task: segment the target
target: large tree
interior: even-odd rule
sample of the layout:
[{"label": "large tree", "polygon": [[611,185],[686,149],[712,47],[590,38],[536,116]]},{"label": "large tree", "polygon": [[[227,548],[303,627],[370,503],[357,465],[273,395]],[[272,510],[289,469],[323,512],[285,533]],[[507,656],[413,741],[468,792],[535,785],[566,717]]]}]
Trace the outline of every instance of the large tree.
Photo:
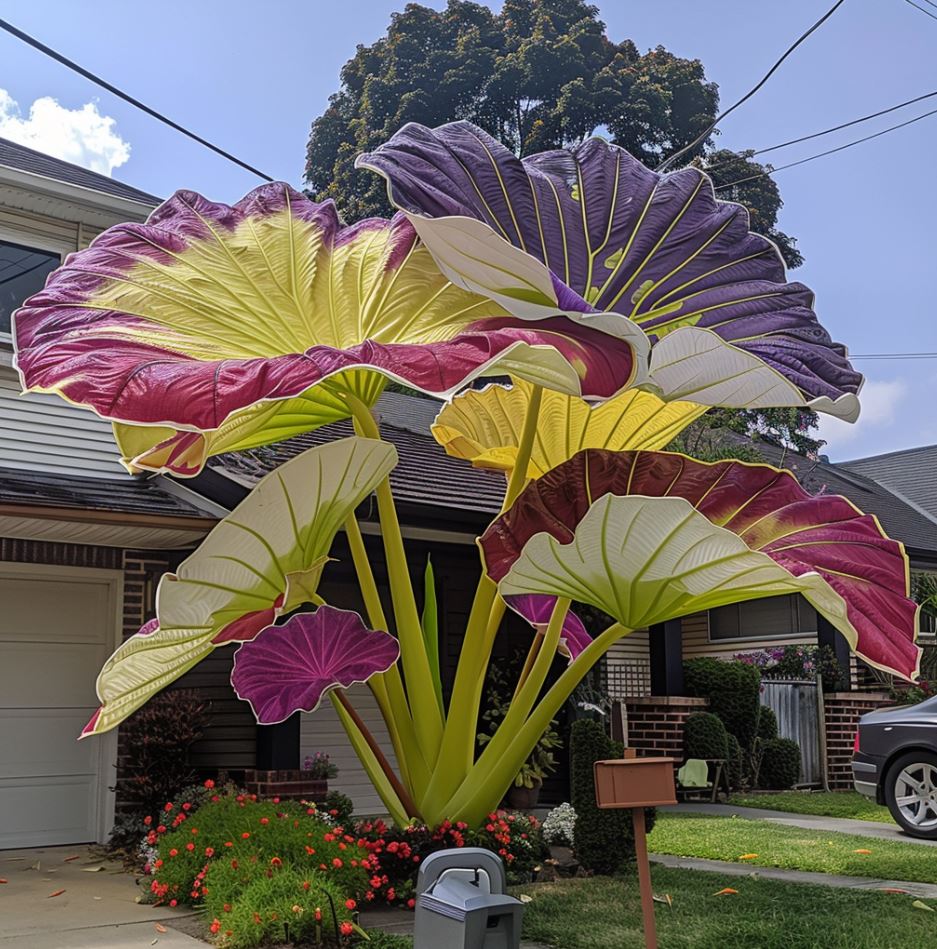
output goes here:
[{"label": "large tree", "polygon": [[[594,134],[601,134],[653,167],[665,157],[695,140],[715,118],[719,101],[717,85],[707,79],[701,61],[681,58],[660,47],[641,53],[632,40],[610,40],[596,7],[581,0],[505,0],[500,14],[479,3],[451,0],[441,12],[413,2],[393,15],[386,35],[369,46],[360,45],[341,71],[341,88],[331,96],[326,111],[312,123],[305,170],[308,187],[317,199],[333,198],[347,221],[391,214],[383,180],[369,171],[354,169],[355,155],[378,147],[406,122],[418,122],[431,127],[464,118],[483,128],[520,155],[575,144]],[[711,138],[688,151],[682,159],[708,169],[721,196],[748,206],[753,229],[774,240],[790,268],[804,262],[793,238],[778,230],[777,219],[782,203],[777,184],[763,173],[771,167],[751,161],[751,154],[713,148]],[[708,427],[719,420],[797,448],[816,451],[822,444],[809,435],[817,417],[793,411],[784,420],[763,418],[764,413],[730,413],[705,420]]]}]

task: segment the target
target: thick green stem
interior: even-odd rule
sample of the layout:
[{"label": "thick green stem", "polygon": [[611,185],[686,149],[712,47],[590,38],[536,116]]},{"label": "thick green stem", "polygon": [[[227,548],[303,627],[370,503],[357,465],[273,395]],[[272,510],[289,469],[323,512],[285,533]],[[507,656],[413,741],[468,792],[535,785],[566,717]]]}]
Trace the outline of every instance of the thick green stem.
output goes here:
[{"label": "thick green stem", "polygon": [[355,721],[333,690],[329,696],[357,756],[391,817],[400,826],[404,826],[409,822],[411,815],[407,813],[407,809],[396,793],[363,733],[359,729]]},{"label": "thick green stem", "polygon": [[374,758],[397,797],[403,805],[410,817],[420,817],[419,812],[408,791],[399,780],[379,744],[351,703],[344,691],[340,689],[331,693],[354,724],[356,729],[368,746]]},{"label": "thick green stem", "polygon": [[[425,811],[438,810],[460,784],[473,766],[478,715],[483,686],[493,641],[504,613],[504,603],[498,596],[496,585],[482,569],[464,636],[437,765],[422,803]],[[527,482],[530,457],[535,439],[543,389],[535,385],[529,401],[514,466],[508,484],[501,512],[508,509]]]},{"label": "thick green stem", "polygon": [[[376,488],[379,519],[387,564],[388,576],[408,698],[416,735],[424,759],[431,768],[436,764],[443,732],[443,717],[436,700],[429,660],[426,653],[419,614],[410,579],[402,535],[389,481],[386,477]],[[380,439],[378,428],[366,405],[352,395],[345,395],[346,400],[357,430],[365,437]]]},{"label": "thick green stem", "polygon": [[[372,677],[369,682],[387,726],[401,773],[410,791],[417,797],[421,795],[430,776],[417,742],[411,714],[400,676],[399,667],[395,664],[385,673]],[[372,628],[387,631],[389,628],[358,523],[353,514],[346,519],[345,529],[359,585]]]},{"label": "thick green stem", "polygon": [[526,759],[559,710],[582,679],[613,643],[632,632],[616,623],[599,635],[567,668],[538,704],[526,722],[510,736],[507,744],[501,742],[496,746],[493,738],[487,745],[470,773],[442,811],[445,817],[452,820],[463,820],[475,827],[496,806]]}]

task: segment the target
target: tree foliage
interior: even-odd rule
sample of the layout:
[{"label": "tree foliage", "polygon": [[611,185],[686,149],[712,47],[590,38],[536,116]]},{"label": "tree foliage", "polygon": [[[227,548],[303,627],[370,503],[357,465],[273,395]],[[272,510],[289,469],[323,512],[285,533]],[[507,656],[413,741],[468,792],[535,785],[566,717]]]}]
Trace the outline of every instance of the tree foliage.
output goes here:
[{"label": "tree foliage", "polygon": [[[499,13],[470,0],[450,0],[441,12],[413,2],[392,16],[387,34],[368,46],[360,45],[341,71],[341,84],[324,113],[314,120],[308,144],[305,171],[308,186],[318,200],[333,198],[347,221],[391,214],[383,180],[372,172],[353,168],[356,155],[377,147],[408,121],[432,127],[462,118],[477,124],[519,155],[576,144],[596,133],[608,138],[651,166],[695,139],[714,120],[719,104],[718,89],[698,59],[681,58],[660,46],[642,53],[631,39],[611,40],[595,6],[580,0],[505,0]],[[697,164],[711,175],[720,197],[744,204],[751,214],[752,229],[773,239],[791,269],[804,262],[794,239],[777,228],[782,202],[777,183],[764,173],[772,167],[752,161],[752,153],[715,148],[709,140],[689,151],[681,160]],[[724,456],[718,433],[722,429],[761,437],[803,453],[815,454],[824,443],[812,437],[817,415],[794,408],[765,411],[722,410],[708,414],[686,434],[711,461]],[[748,461],[759,458],[754,448]]]}]

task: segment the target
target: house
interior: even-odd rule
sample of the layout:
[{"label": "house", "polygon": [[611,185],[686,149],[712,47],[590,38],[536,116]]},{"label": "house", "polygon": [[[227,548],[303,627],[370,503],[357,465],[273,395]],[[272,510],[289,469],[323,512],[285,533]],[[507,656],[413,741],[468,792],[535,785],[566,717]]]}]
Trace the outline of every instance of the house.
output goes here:
[{"label": "house", "polygon": [[922,515],[937,523],[937,445],[930,445],[842,462],[840,466],[872,479],[888,489],[891,493],[919,511]]},{"label": "house", "polygon": [[[123,470],[108,422],[55,396],[24,395],[12,363],[10,315],[71,252],[86,246],[103,229],[124,221],[143,221],[160,199],[122,183],[5,140],[0,140],[0,604],[0,849],[105,839],[114,819],[116,766],[124,751],[116,734],[78,743],[74,739],[97,705],[93,686],[100,666],[115,647],[153,615],[155,589],[161,575],[176,566],[262,475],[303,448],[351,431],[349,426],[220,460],[192,483],[161,476],[132,478]],[[393,478],[417,583],[431,550],[439,589],[443,663],[451,671],[479,569],[473,540],[499,506],[498,479],[445,456],[428,434],[433,405],[388,395],[380,408],[402,460]],[[296,716],[283,726],[258,727],[247,704],[236,700],[228,680],[233,648],[218,650],[174,685],[198,689],[211,703],[211,724],[193,751],[193,764],[207,772],[225,770],[238,778],[251,769],[297,768],[305,752],[328,751],[341,770],[334,787],[351,795],[359,812],[379,811],[380,804],[327,703],[312,716]],[[323,592],[336,605],[361,608],[341,538]],[[360,513],[374,569],[380,580],[382,557],[376,520],[366,504]],[[362,716],[389,747],[389,742],[367,688],[354,695]]]}]

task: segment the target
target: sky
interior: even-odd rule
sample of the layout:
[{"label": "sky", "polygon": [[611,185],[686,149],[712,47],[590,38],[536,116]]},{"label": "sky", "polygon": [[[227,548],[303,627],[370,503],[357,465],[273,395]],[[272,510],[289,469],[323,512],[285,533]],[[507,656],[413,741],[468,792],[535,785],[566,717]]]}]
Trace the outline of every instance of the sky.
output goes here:
[{"label": "sky", "polygon": [[[165,0],[158,4],[127,3],[123,0],[4,0],[1,16],[146,103],[274,177],[300,185],[309,126],[339,86],[339,70],[358,44],[376,41],[405,0],[343,0],[339,3],[290,0]],[[793,274],[815,290],[820,321],[854,353],[937,352],[933,283],[937,268],[937,189],[925,171],[934,163],[937,115],[847,151],[777,174],[785,203],[779,227],[796,238],[807,262]],[[735,149],[765,147],[837,124],[937,89],[937,22],[902,0],[847,0],[838,11],[786,61],[766,86],[724,122],[718,144]],[[159,123],[5,33],[0,33],[0,136],[14,138],[164,197],[181,186],[229,203],[260,182],[255,177]],[[597,3],[612,40],[630,38],[642,49],[662,45],[678,55],[701,59],[727,106],[747,91],[795,38],[831,5],[832,0],[759,0],[616,0]],[[835,461],[937,442],[937,360],[855,360],[866,376],[860,420],[854,426],[824,417],[820,430]],[[936,107],[932,100],[864,125],[768,155],[777,166],[841,144]]]}]

